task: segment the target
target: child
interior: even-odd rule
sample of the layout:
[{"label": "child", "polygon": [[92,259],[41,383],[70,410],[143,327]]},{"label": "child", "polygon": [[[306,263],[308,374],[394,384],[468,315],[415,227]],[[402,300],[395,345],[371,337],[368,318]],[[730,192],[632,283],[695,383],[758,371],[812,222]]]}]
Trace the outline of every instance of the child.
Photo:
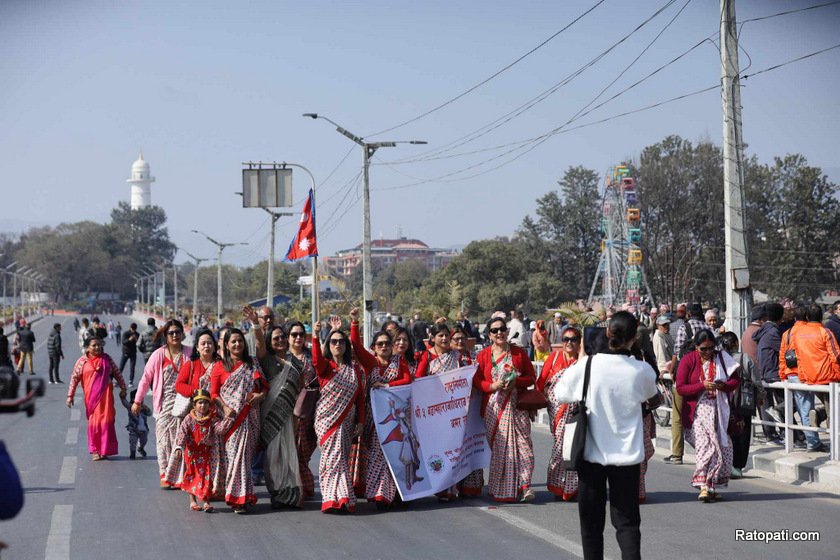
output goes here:
[{"label": "child", "polygon": [[[144,404],[141,409],[140,413],[136,416],[130,413],[131,406],[136,396],[137,391],[136,389],[131,392],[130,401],[124,397],[120,398],[123,405],[129,412],[128,417],[128,424],[126,428],[129,434],[129,441],[130,459],[135,461],[136,457],[135,447],[142,457],[146,457],[145,444],[146,446],[149,431],[147,418],[151,415],[151,410]],[[139,446],[137,445],[139,440]]]},{"label": "child", "polygon": [[201,511],[202,507],[198,505],[197,499],[203,500],[203,510],[211,514],[214,510],[210,503],[211,499],[220,497],[224,491],[225,475],[223,471],[221,450],[224,435],[232,425],[234,418],[219,419],[212,408],[210,394],[207,390],[199,389],[193,392],[193,407],[181,423],[175,443],[175,453],[180,456],[183,452],[185,469],[181,489],[190,494],[190,511]]}]

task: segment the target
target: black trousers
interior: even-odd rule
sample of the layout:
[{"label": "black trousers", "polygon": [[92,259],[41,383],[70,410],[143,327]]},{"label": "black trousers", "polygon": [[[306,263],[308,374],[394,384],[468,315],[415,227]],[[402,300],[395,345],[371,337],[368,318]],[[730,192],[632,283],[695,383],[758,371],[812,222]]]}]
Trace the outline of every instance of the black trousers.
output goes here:
[{"label": "black trousers", "polygon": [[633,560],[640,559],[640,545],[641,537],[640,528],[639,495],[640,465],[620,466],[607,466],[586,462],[578,472],[579,480],[578,505],[584,560],[602,559],[604,555],[604,536],[607,494],[607,485],[609,485],[610,515],[612,524],[616,530],[616,538],[621,551],[623,560]]},{"label": "black trousers", "polygon": [[50,354],[49,357],[50,362],[49,367],[49,381],[60,381],[59,372],[60,356]]},{"label": "black trousers", "polygon": [[121,375],[127,362],[130,361],[130,376],[129,381],[132,385],[134,381],[137,358],[136,352],[133,354],[122,354],[121,360],[119,366]]},{"label": "black trousers", "polygon": [[742,433],[731,436],[733,447],[733,468],[743,469],[746,466],[748,458],[752,428],[752,417],[747,417],[742,419],[744,420],[744,429]]}]

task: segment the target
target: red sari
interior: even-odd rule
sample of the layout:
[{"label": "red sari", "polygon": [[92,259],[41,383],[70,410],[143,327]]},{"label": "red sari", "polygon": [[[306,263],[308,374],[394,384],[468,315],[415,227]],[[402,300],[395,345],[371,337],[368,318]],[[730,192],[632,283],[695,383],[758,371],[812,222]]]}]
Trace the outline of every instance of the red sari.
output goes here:
[{"label": "red sari", "polygon": [[[389,504],[394,501],[397,491],[397,487],[386,461],[375,429],[370,399],[366,398],[366,422],[363,436],[368,452],[367,469],[365,475],[365,497],[368,501]],[[358,323],[353,322],[351,326],[350,339],[357,357],[367,375],[367,387],[371,387],[375,383],[386,383],[390,386],[399,386],[411,384],[411,376],[407,363],[403,357],[394,354],[387,366],[381,365],[378,359],[365,348],[361,340]]]},{"label": "red sari", "polygon": [[99,358],[86,355],[80,357],[75,364],[71,378],[67,397],[74,397],[77,386],[81,381],[85,400],[85,406],[88,423],[88,443],[89,453],[104,456],[118,455],[118,443],[115,430],[115,413],[112,382],[111,378],[116,379],[121,390],[126,390],[125,382],[118,368],[111,357],[107,354],[102,354]]},{"label": "red sari", "polygon": [[365,400],[363,372],[357,364],[347,364],[340,366],[334,362],[326,360],[321,353],[320,342],[317,337],[313,337],[312,345],[313,363],[321,386],[320,397],[316,406],[315,419],[315,428],[321,450],[319,465],[319,478],[322,497],[322,511],[339,510],[345,506],[349,512],[355,511],[356,498],[348,463],[355,424],[365,422]]},{"label": "red sari", "polygon": [[576,471],[566,469],[562,457],[563,435],[565,424],[571,412],[571,407],[567,404],[558,402],[554,394],[554,387],[567,368],[576,362],[578,358],[567,358],[563,350],[555,350],[547,359],[544,364],[539,378],[536,383],[536,388],[544,393],[549,403],[548,410],[550,421],[550,429],[553,436],[553,443],[548,468],[547,487],[554,495],[566,500],[571,500],[577,495],[578,487],[578,476]]}]

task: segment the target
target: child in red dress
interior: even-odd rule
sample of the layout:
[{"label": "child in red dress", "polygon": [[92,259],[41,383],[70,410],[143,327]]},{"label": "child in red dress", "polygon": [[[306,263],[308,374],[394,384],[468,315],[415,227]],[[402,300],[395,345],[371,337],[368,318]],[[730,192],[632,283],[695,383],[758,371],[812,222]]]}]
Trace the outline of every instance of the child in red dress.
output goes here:
[{"label": "child in red dress", "polygon": [[184,456],[185,471],[181,489],[190,494],[190,511],[201,511],[202,507],[198,505],[197,500],[202,500],[204,512],[211,513],[215,510],[210,503],[214,499],[223,496],[225,476],[222,460],[221,448],[224,436],[231,426],[233,419],[219,419],[211,404],[210,392],[200,389],[193,392],[193,408],[182,422],[175,442],[177,454]]}]

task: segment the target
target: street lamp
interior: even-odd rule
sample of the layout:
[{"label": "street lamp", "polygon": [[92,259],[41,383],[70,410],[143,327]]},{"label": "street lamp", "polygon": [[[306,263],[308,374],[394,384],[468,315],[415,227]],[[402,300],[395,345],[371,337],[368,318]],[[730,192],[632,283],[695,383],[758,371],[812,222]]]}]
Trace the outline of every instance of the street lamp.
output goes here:
[{"label": "street lamp", "polygon": [[222,254],[224,249],[231,246],[242,245],[247,245],[247,242],[231,243],[222,243],[217,241],[206,234],[198,230],[190,230],[194,233],[204,236],[207,240],[216,245],[218,249],[217,254],[217,321],[221,322],[223,304],[222,297]]},{"label": "street lamp", "polygon": [[199,258],[182,249],[183,252],[195,261],[194,281],[193,300],[192,325],[194,326],[197,318],[198,310],[197,312],[198,278],[198,274],[200,263],[209,259],[204,258]]},{"label": "street lamp", "polygon": [[18,267],[16,274],[16,278],[19,275],[21,278],[21,286],[19,294],[19,303],[20,311],[18,315],[23,318],[26,316],[24,308],[24,301],[22,296],[22,292],[25,288],[25,284],[24,281],[26,277],[25,274],[28,271],[32,269],[26,265],[22,267]]},{"label": "street lamp", "polygon": [[321,119],[333,124],[338,132],[363,148],[363,174],[364,178],[363,197],[363,289],[364,311],[364,343],[366,347],[370,345],[372,333],[373,315],[371,247],[370,216],[369,176],[369,169],[370,159],[379,148],[388,147],[394,147],[398,144],[403,143],[419,145],[426,145],[426,141],[419,140],[368,142],[344,128],[334,121],[325,116],[314,113],[304,113],[302,116],[314,119]]}]

